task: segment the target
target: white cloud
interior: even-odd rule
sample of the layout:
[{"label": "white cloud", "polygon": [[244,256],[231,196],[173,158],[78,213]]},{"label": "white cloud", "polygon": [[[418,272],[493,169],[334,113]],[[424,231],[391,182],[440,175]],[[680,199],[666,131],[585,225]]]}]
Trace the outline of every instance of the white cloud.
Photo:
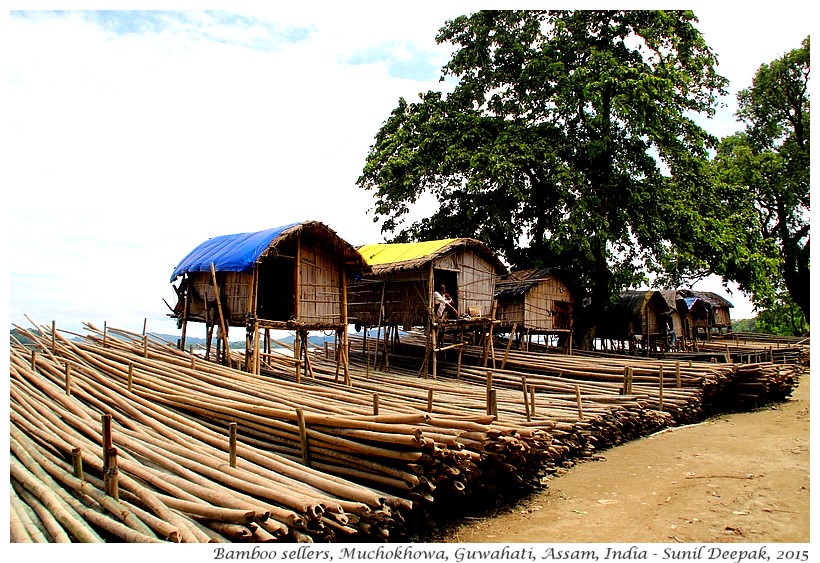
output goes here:
[{"label": "white cloud", "polygon": [[[77,331],[84,321],[138,330],[147,317],[149,330],[169,331],[163,299],[173,300],[168,278],[177,262],[194,246],[214,235],[259,230],[304,219],[322,220],[354,245],[382,239],[377,225],[372,223],[372,195],[354,186],[374,135],[401,96],[412,99],[421,91],[442,88],[435,71],[419,81],[418,74],[441,67],[449,58],[450,46],[434,44],[435,35],[445,21],[478,6],[468,2],[403,5],[305,2],[283,6],[242,4],[236,13],[215,12],[155,13],[131,23],[123,14],[63,13],[29,13],[11,16],[0,30],[7,44],[9,79],[6,85],[7,185],[10,190],[7,227],[11,322],[22,323],[26,313],[42,324],[55,320]],[[797,46],[808,31],[777,26],[771,11],[745,13],[712,7],[699,13],[702,28],[719,54],[722,72],[732,79],[732,89],[748,86],[756,67]],[[110,8],[112,3],[81,3],[80,8]],[[18,3],[11,8],[54,7],[47,4]],[[167,3],[153,2],[148,7],[168,7]]]}]

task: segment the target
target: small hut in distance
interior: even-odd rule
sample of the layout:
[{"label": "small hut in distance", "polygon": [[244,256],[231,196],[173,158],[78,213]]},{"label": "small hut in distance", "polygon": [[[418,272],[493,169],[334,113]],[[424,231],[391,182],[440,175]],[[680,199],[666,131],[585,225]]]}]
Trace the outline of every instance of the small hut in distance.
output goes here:
[{"label": "small hut in distance", "polygon": [[712,335],[731,328],[730,309],[733,305],[715,293],[694,291],[689,289],[663,290],[644,290],[630,290],[622,292],[617,303],[607,309],[603,322],[598,326],[597,337],[605,341],[629,343],[630,351],[667,351],[670,347],[670,338],[665,323],[667,319],[671,320],[675,338],[675,349],[698,351],[698,341],[710,339]]},{"label": "small hut in distance", "polygon": [[[223,362],[228,355],[228,327],[246,327],[245,369],[258,373],[262,356],[271,360],[269,330],[296,330],[295,354],[299,354],[299,340],[307,347],[307,332],[313,330],[335,330],[345,344],[348,324],[346,296],[348,280],[370,270],[356,249],[324,224],[314,221],[305,221],[257,232],[218,236],[201,243],[186,256],[172,272],[171,283],[180,280],[175,289],[179,300],[170,316],[177,319],[183,330],[181,344],[184,348],[187,322],[200,322],[206,324],[209,346],[214,327],[218,328],[218,345],[223,345]],[[348,376],[345,345],[338,356],[344,363],[346,381]],[[260,330],[265,334],[264,350],[260,350]],[[298,378],[300,361],[298,356],[295,360]],[[305,367],[309,370],[309,358],[305,352]]]},{"label": "small hut in distance", "polygon": [[522,349],[528,349],[530,335],[559,335],[559,340],[563,341],[565,349],[570,353],[572,348],[573,308],[579,287],[557,268],[547,267],[513,272],[496,282],[496,318],[500,321],[499,332],[509,331],[511,340],[516,334]]},{"label": "small hut in distance", "polygon": [[625,342],[631,352],[635,353],[639,349],[646,351],[667,348],[665,337],[666,332],[663,326],[663,317],[674,313],[674,306],[670,305],[662,292],[652,289],[646,290],[628,290],[621,293],[617,303],[609,307],[605,313],[603,320],[599,325],[596,334],[597,338],[619,344],[622,349]]},{"label": "small hut in distance", "polygon": [[715,333],[720,334],[731,329],[731,323],[730,310],[734,305],[721,296],[712,292],[696,291],[689,289],[678,289],[677,307],[683,320],[683,334],[695,341],[699,338],[708,339]]}]

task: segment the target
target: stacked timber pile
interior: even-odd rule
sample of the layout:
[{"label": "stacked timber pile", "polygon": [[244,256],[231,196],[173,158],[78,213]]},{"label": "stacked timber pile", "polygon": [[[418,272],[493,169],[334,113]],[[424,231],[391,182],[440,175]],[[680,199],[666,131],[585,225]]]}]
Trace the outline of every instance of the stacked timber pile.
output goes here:
[{"label": "stacked timber pile", "polygon": [[[71,341],[53,328],[40,327],[26,347],[15,341],[11,345],[12,507],[15,540],[80,541],[375,541],[402,539],[442,506],[463,506],[465,499],[482,499],[485,503],[542,485],[544,477],[610,446],[702,415],[705,404],[731,383],[737,397],[775,392],[770,382],[781,380],[779,392],[790,388],[791,371],[781,366],[744,366],[745,374],[733,365],[633,362],[628,365],[579,358],[538,355],[507,351],[502,369],[444,363],[437,379],[422,378],[395,356],[390,373],[372,370],[369,357],[351,355],[351,383],[339,382],[338,364],[327,351],[305,356],[306,377],[295,376],[292,362],[268,363],[260,376],[212,363],[144,335],[87,325],[90,333]],[[465,346],[466,359],[481,353]]]},{"label": "stacked timber pile", "polygon": [[722,353],[736,363],[754,363],[769,362],[779,364],[807,364],[809,360],[810,342],[808,337],[791,337],[768,335],[756,333],[731,333],[715,340],[699,343],[699,349],[705,352]]},{"label": "stacked timber pile", "polygon": [[[639,399],[645,408],[665,412],[671,415],[675,424],[687,424],[701,420],[704,416],[729,409],[748,408],[769,402],[783,400],[791,394],[800,373],[808,363],[807,353],[801,354],[798,363],[774,364],[767,362],[749,364],[705,362],[695,362],[691,360],[625,357],[619,354],[587,356],[581,352],[571,356],[544,352],[522,351],[496,346],[499,351],[487,361],[488,365],[500,365],[509,385],[520,387],[521,378],[525,377],[530,385],[547,390],[563,381],[580,384],[585,382],[610,393],[630,394]],[[476,366],[483,361],[483,347],[465,346],[461,355],[464,364]],[[409,334],[402,339],[402,350],[423,354],[425,343],[418,334]],[[451,361],[447,367],[439,368],[439,373],[449,377],[465,374],[467,379],[477,368],[480,373],[488,368],[454,367]],[[636,436],[642,432],[638,427]]]},{"label": "stacked timber pile", "polygon": [[[31,336],[40,345],[30,350],[14,342],[10,348],[12,523],[14,541],[86,542],[105,541],[146,542],[166,541],[197,542],[287,541],[308,542],[348,538],[360,541],[383,540],[404,527],[402,512],[412,510],[412,502],[320,471],[245,442],[236,447],[230,428],[204,424],[161,405],[138,380],[161,380],[164,367],[150,357],[71,342],[56,334],[53,344]],[[183,399],[186,393],[171,382],[164,391]]]}]

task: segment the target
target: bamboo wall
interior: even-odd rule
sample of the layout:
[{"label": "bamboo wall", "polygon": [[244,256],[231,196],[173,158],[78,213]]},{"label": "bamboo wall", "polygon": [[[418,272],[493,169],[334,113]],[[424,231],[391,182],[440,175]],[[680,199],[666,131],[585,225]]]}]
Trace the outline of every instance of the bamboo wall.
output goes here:
[{"label": "bamboo wall", "polygon": [[[222,304],[222,312],[229,326],[245,326],[247,313],[249,305],[249,296],[253,278],[251,274],[235,272],[217,272],[216,277]],[[196,272],[189,274],[190,283],[188,320],[196,322],[218,322],[217,302],[210,272]]]},{"label": "bamboo wall", "polygon": [[515,323],[522,329],[539,332],[545,332],[557,330],[567,330],[571,328],[572,303],[573,299],[567,286],[558,277],[550,277],[542,281],[536,282],[526,293],[511,300],[498,300],[496,318],[508,325]]},{"label": "bamboo wall", "polygon": [[[351,322],[364,326],[376,326],[380,323],[405,327],[427,326],[429,308],[429,272],[430,262],[413,269],[376,272],[364,280],[352,283],[348,290],[348,311]],[[469,307],[479,307],[483,316],[489,316],[494,294],[494,281],[496,273],[492,264],[469,248],[459,248],[433,261],[434,279],[441,279],[450,275],[455,277],[457,287],[448,282],[447,287],[461,313],[465,313]]]},{"label": "bamboo wall", "polygon": [[342,323],[342,314],[341,281],[342,271],[337,258],[319,247],[306,247],[300,248],[299,273],[299,309],[298,318],[301,322],[313,324],[320,323]]},{"label": "bamboo wall", "polygon": [[[457,283],[458,283],[457,296],[454,296],[460,312],[464,313],[471,307],[479,307],[483,316],[489,316],[492,308],[494,293],[496,272],[492,264],[483,257],[468,249],[460,249],[459,251],[448,257],[456,263],[458,268]],[[437,260],[436,267],[442,269],[445,265],[442,260]]]}]

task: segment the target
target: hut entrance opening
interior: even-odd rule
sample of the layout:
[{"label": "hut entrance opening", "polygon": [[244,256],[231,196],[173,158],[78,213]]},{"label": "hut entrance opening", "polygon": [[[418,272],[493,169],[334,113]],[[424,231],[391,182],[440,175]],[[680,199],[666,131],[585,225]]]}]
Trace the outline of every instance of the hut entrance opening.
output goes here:
[{"label": "hut entrance opening", "polygon": [[572,328],[572,303],[565,301],[554,301],[554,308],[552,313],[554,316],[554,328],[557,329],[568,330]]},{"label": "hut entrance opening", "polygon": [[258,266],[259,288],[265,288],[258,294],[257,309],[257,316],[262,319],[285,320],[295,315],[295,294],[294,261],[293,257],[271,256],[262,260]]},{"label": "hut entrance opening", "polygon": [[[458,304],[458,272],[454,271],[440,270],[435,270],[434,275],[434,283],[433,290],[438,291],[442,284],[443,284],[453,301],[452,305],[456,311],[460,311]],[[457,316],[452,309],[447,312],[447,318],[453,318]]]}]

